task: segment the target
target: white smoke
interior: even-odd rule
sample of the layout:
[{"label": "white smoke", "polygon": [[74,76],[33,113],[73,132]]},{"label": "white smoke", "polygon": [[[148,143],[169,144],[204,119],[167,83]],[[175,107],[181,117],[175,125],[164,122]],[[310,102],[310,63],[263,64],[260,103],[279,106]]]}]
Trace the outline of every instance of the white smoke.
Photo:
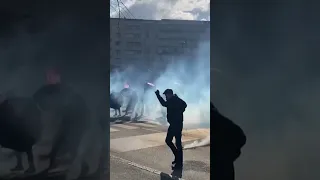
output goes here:
[{"label": "white smoke", "polygon": [[200,147],[206,146],[210,145],[210,135],[208,136],[202,140],[197,140],[192,143],[188,144],[187,144],[182,148],[186,149],[190,149]]},{"label": "white smoke", "polygon": [[[155,89],[158,89],[161,93],[166,89],[170,88],[182,99],[186,102],[188,106],[184,114],[184,125],[195,127],[204,126],[209,127],[210,121],[209,122],[210,116],[209,108],[210,100],[210,43],[209,42],[202,42],[199,46],[193,59],[187,58],[183,56],[179,57],[173,57],[172,61],[168,64],[162,73],[151,83],[155,85]],[[136,90],[141,95],[143,91],[143,83],[146,83],[152,75],[146,70],[142,74],[140,70],[134,69],[133,66],[128,65],[128,68],[122,71],[112,72],[110,78],[110,91],[120,91],[123,87],[124,83],[129,79],[135,79],[130,81],[130,86]],[[157,120],[164,116],[165,112],[165,108],[161,107],[154,93],[147,94],[147,97],[145,103],[148,109],[146,113],[148,115],[148,119]],[[153,73],[157,73],[153,71]]]}]

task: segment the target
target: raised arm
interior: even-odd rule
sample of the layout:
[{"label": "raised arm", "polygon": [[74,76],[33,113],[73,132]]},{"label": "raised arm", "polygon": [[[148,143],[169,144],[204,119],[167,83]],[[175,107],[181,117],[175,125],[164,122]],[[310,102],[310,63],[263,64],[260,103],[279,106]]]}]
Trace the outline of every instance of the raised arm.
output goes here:
[{"label": "raised arm", "polygon": [[160,103],[163,107],[167,107],[167,102],[160,96],[161,95],[156,93],[156,95]]},{"label": "raised arm", "polygon": [[160,103],[163,107],[167,107],[167,103],[160,95],[159,90],[158,90],[156,91],[155,92],[155,93]]}]

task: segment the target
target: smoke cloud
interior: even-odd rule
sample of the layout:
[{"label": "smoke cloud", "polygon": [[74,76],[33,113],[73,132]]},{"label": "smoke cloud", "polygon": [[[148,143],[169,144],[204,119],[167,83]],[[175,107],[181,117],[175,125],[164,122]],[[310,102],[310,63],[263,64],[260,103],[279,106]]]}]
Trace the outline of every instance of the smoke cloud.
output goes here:
[{"label": "smoke cloud", "polygon": [[250,3],[246,1],[246,3],[218,3],[212,4],[212,12],[215,18],[212,22],[215,27],[212,33],[214,40],[211,54],[213,57],[212,66],[221,70],[220,74],[215,72],[211,77],[212,87],[211,97],[218,109],[225,115],[229,117],[243,128],[247,136],[248,140],[242,151],[242,155],[236,163],[236,175],[238,180],[252,179],[269,180],[267,179],[285,180],[319,179],[318,165],[320,160],[319,151],[319,120],[320,114],[319,108],[320,73],[314,69],[319,66],[319,52],[315,47],[319,40],[313,38],[318,36],[319,24],[315,25],[316,19],[314,8],[304,3],[263,3]]},{"label": "smoke cloud", "polygon": [[[149,82],[155,85],[155,89],[159,89],[161,95],[165,89],[173,89],[174,93],[185,101],[188,106],[184,114],[184,123],[186,127],[197,127],[201,126],[209,127],[210,123],[209,121],[210,115],[209,111],[210,95],[210,42],[201,42],[197,49],[195,58],[191,59],[183,56],[170,58],[166,61],[161,62],[165,69],[157,69],[153,70],[144,69],[140,70],[132,66],[120,72],[111,73],[110,80],[111,91],[119,91],[123,88],[124,82],[129,81],[129,85],[138,92],[139,96],[143,94],[143,83]],[[166,110],[160,104],[154,93],[150,93],[146,95],[145,105],[147,118],[158,123],[167,123],[163,115],[166,114]],[[151,67],[160,67],[157,63]],[[152,83],[149,79],[153,79]],[[154,78],[151,76],[157,76]]]},{"label": "smoke cloud", "polygon": [[210,145],[210,136],[207,136],[207,137],[201,140],[197,140],[192,143],[184,145],[183,149],[190,149],[194,148],[201,147],[205,146]]}]

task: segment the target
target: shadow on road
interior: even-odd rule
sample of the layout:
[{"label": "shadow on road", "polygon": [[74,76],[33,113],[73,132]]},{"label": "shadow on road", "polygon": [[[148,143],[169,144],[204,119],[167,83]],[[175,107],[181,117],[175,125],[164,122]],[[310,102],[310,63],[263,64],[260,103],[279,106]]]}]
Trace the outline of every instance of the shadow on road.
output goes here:
[{"label": "shadow on road", "polygon": [[[132,122],[136,123],[140,120],[141,120],[143,116],[141,115],[139,116],[137,116],[132,119],[131,120],[130,116],[126,116],[112,117],[109,118],[110,122],[123,123],[128,122]],[[120,122],[117,122],[118,121]]]},{"label": "shadow on road", "polygon": [[180,180],[178,179],[182,178],[182,171],[184,170],[180,169],[176,169],[178,170],[173,170],[171,174],[171,175],[161,172],[160,175],[160,180]]},{"label": "shadow on road", "polygon": [[173,172],[171,174],[173,177],[182,178],[182,169],[175,169],[177,170],[173,170]]},{"label": "shadow on road", "polygon": [[128,116],[121,116],[119,117],[111,117],[109,118],[110,122],[114,122],[118,121],[125,122],[129,122],[130,121],[130,117]]}]

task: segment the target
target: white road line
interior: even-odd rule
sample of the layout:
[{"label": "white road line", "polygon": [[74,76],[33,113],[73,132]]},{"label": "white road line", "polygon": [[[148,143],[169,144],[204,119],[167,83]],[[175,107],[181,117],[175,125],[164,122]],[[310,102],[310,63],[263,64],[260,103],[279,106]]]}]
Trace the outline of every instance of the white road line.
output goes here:
[{"label": "white road line", "polygon": [[131,126],[122,124],[114,124],[111,126],[115,127],[127,129],[130,130],[137,129],[139,128],[135,126]]},{"label": "white road line", "polygon": [[160,175],[160,179],[170,179],[185,180],[181,178],[172,177],[172,175],[167,174],[158,170],[154,169],[150,167],[144,166],[128,160],[115,156],[110,154],[110,158],[113,158],[118,160],[124,163],[132,166],[143,170],[148,171],[155,174]]},{"label": "white road line", "polygon": [[110,132],[116,132],[120,130],[115,129],[110,127]]},{"label": "white road line", "polygon": [[154,129],[144,128],[140,128],[142,129],[150,131],[158,132],[162,132],[164,131]]},{"label": "white road line", "polygon": [[150,124],[144,123],[136,123],[135,125],[147,128],[154,128],[158,126]]},{"label": "white road line", "polygon": [[[166,132],[161,132],[163,133],[156,133],[144,135],[126,137],[122,138],[111,139],[110,142],[110,148],[112,151],[121,152],[126,152],[130,151],[137,150],[154,147],[165,145],[165,142]],[[182,138],[182,142],[198,140],[199,138],[200,137],[190,136],[185,136]]]}]

